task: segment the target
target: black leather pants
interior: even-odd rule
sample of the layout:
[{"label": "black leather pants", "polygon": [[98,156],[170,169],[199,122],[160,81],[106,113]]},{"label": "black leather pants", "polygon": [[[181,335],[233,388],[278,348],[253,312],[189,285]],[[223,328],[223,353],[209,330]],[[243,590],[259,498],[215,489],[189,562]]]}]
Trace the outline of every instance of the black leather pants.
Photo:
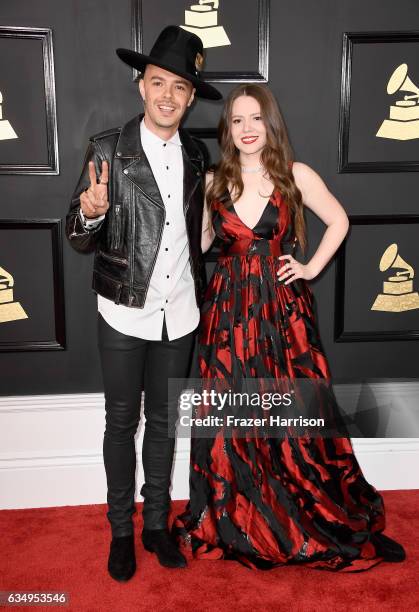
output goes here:
[{"label": "black leather pants", "polygon": [[141,395],[144,389],[144,414],[146,418],[142,454],[145,481],[141,491],[144,501],[143,511],[144,527],[148,529],[166,528],[170,502],[169,491],[175,441],[174,437],[168,435],[168,429],[177,415],[177,401],[168,401],[168,379],[188,377],[195,338],[195,331],[178,339],[169,341],[164,323],[162,341],[148,341],[120,333],[111,327],[99,312],[98,317],[98,342],[101,360],[106,404],[106,425],[103,444],[103,452],[108,490],[108,519],[110,523],[113,537],[120,537],[133,533],[132,515],[136,512],[134,502],[136,459],[134,438],[140,421]]}]

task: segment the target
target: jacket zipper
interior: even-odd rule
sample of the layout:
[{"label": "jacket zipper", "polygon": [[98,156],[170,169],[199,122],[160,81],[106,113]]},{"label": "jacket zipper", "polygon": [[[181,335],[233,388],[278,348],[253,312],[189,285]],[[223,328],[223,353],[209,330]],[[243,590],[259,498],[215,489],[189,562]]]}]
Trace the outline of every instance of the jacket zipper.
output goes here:
[{"label": "jacket zipper", "polygon": [[133,195],[133,185],[131,185],[131,191],[132,213],[132,229],[131,252],[131,263],[130,278],[129,299],[129,303],[130,307],[133,304],[135,297],[133,293],[134,268],[135,262],[135,244],[136,224],[135,219],[136,215],[135,206],[135,201]]},{"label": "jacket zipper", "polygon": [[128,264],[128,260],[125,258],[119,257],[112,255],[108,254],[105,252],[101,250],[99,250],[99,254],[105,259],[109,260],[109,261],[121,264],[126,265]]},{"label": "jacket zipper", "polygon": [[115,220],[113,230],[112,244],[111,247],[112,249],[117,250],[120,248],[121,232],[121,204],[116,204],[114,208],[115,209],[114,216]]}]

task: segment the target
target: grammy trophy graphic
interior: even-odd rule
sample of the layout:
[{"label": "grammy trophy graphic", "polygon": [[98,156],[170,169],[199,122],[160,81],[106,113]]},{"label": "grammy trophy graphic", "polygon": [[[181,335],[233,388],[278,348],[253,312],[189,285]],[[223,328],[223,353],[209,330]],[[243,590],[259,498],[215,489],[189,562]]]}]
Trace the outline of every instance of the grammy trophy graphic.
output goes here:
[{"label": "grammy trophy graphic", "polygon": [[199,36],[203,42],[203,48],[226,46],[231,44],[223,26],[218,25],[218,16],[219,0],[199,0],[198,4],[191,5],[189,9],[185,10],[185,24],[180,27]]},{"label": "grammy trophy graphic", "polygon": [[381,272],[389,270],[393,271],[396,270],[395,275],[390,276],[383,283],[383,293],[379,294],[375,300],[371,310],[385,311],[390,312],[400,312],[419,308],[419,293],[413,290],[413,282],[414,272],[413,267],[406,262],[402,258],[398,253],[398,245],[394,242],[385,251],[380,260],[379,268]]},{"label": "grammy trophy graphic", "polygon": [[8,120],[3,119],[3,114],[2,110],[3,98],[1,91],[0,92],[0,140],[6,140],[18,138],[18,137],[15,131]]},{"label": "grammy trophy graphic", "polygon": [[387,94],[392,95],[398,92],[409,92],[409,95],[404,95],[402,99],[397,100],[394,105],[390,105],[390,112],[389,119],[385,119],[377,132],[376,136],[379,137],[397,140],[410,140],[419,138],[419,89],[408,76],[408,65],[404,63],[398,66],[391,75],[387,85]]},{"label": "grammy trophy graphic", "polygon": [[13,292],[14,280],[11,274],[2,268],[0,266],[0,323],[3,323],[28,318],[28,316],[22,307],[19,302],[14,302],[13,297]]}]

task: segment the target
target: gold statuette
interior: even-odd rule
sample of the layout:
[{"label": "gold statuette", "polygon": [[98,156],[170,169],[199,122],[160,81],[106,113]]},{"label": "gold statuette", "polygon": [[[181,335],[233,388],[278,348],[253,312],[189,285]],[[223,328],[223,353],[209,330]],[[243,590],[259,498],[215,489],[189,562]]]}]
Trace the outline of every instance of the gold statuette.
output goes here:
[{"label": "gold statuette", "polygon": [[402,99],[397,100],[394,105],[390,105],[389,119],[385,119],[377,132],[376,136],[379,137],[397,140],[410,140],[419,138],[419,89],[411,80],[407,75],[408,67],[405,62],[395,69],[388,82],[387,89],[387,93],[391,95],[399,91],[409,92],[409,95],[404,95]]},{"label": "gold statuette", "polygon": [[232,45],[223,26],[218,25],[218,16],[219,0],[199,0],[199,4],[191,5],[189,9],[185,10],[185,25],[179,26],[197,35],[201,38],[204,48]]},{"label": "gold statuette", "polygon": [[3,119],[2,107],[3,99],[2,93],[0,91],[0,140],[5,140],[18,138],[18,137],[15,131],[8,120]]},{"label": "gold statuette", "polygon": [[401,312],[419,308],[419,293],[413,290],[413,282],[414,272],[413,268],[398,255],[398,247],[396,243],[392,243],[385,251],[380,260],[379,268],[381,272],[388,270],[397,270],[394,276],[390,276],[383,283],[383,293],[379,294],[375,300],[371,310],[391,312]]},{"label": "gold statuette", "polygon": [[22,307],[19,302],[13,302],[13,291],[14,281],[12,275],[2,268],[0,266],[0,323],[8,322],[28,318],[28,316]]}]

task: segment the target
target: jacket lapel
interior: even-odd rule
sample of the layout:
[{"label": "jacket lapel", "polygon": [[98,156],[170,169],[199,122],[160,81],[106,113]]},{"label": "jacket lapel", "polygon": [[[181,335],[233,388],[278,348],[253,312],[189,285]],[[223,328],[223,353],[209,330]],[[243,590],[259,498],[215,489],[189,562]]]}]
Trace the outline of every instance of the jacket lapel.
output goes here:
[{"label": "jacket lapel", "polygon": [[183,187],[183,206],[185,213],[190,205],[189,204],[191,198],[201,180],[201,176],[192,165],[184,149],[182,149],[183,157],[184,174]]},{"label": "jacket lapel", "polygon": [[184,190],[184,201],[183,203],[185,213],[189,207],[189,203],[192,196],[202,179],[202,174],[200,164],[199,152],[193,140],[185,130],[180,130],[179,133],[182,144],[182,148],[184,172],[183,188]]},{"label": "jacket lapel", "polygon": [[[123,126],[118,141],[115,154],[115,158],[122,161],[122,171],[129,180],[157,206],[164,208],[164,203],[148,160],[142,147],[140,133],[140,124],[144,114],[135,117]],[[201,155],[197,145],[186,131],[181,129],[179,133],[182,144],[182,150],[184,170],[183,191],[183,205],[185,213],[188,208],[191,197],[202,179]]]},{"label": "jacket lapel", "polygon": [[122,167],[122,172],[136,187],[159,207],[164,208],[164,204],[149,162],[145,154],[141,143],[140,130],[140,125],[143,115],[138,115],[123,126],[118,141],[115,154],[115,158],[119,160],[124,160]]}]

